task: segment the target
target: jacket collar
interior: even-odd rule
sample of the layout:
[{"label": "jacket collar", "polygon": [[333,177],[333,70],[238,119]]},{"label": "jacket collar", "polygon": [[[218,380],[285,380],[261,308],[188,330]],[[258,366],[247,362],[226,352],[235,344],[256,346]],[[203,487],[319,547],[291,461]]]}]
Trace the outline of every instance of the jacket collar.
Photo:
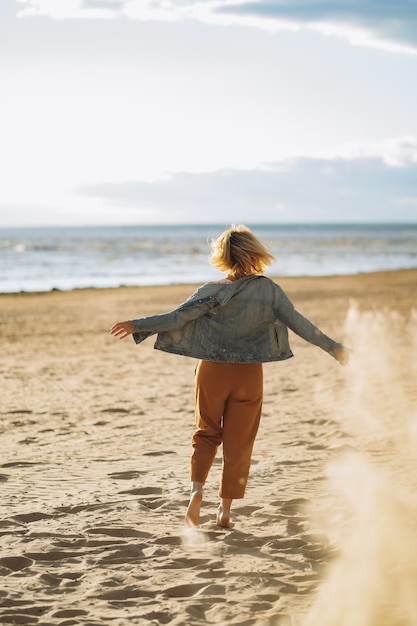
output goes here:
[{"label": "jacket collar", "polygon": [[239,292],[250,282],[260,277],[261,276],[255,275],[250,275],[241,278],[229,283],[224,284],[215,283],[217,287],[216,293],[214,294],[220,305],[224,305],[235,295]]}]

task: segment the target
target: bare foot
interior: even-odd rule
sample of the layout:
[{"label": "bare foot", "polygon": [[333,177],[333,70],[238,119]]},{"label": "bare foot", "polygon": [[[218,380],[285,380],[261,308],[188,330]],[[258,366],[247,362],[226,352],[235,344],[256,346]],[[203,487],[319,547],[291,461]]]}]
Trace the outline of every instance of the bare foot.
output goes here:
[{"label": "bare foot", "polygon": [[216,522],[217,526],[224,528],[233,528],[234,524],[231,522],[230,517],[230,512],[228,511],[224,511],[220,506],[217,515]]},{"label": "bare foot", "polygon": [[189,504],[186,512],[185,519],[185,523],[190,527],[194,527],[198,526],[199,522],[200,512],[200,508],[202,500],[202,490],[196,490],[191,493]]}]

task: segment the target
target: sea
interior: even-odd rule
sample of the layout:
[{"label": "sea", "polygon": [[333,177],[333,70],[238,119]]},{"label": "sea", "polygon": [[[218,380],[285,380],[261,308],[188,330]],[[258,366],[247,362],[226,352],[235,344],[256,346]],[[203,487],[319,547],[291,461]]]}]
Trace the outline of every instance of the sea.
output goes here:
[{"label": "sea", "polygon": [[[228,224],[200,224],[196,225],[160,225],[12,228],[0,229],[0,293],[35,292],[89,288],[110,288],[124,286],[169,285],[176,284],[198,284],[219,278],[219,272],[209,264],[210,242],[227,228]],[[412,268],[417,268],[417,223],[411,224],[252,224],[248,226],[269,248],[277,260],[266,273],[271,276],[319,276],[352,274]]]}]

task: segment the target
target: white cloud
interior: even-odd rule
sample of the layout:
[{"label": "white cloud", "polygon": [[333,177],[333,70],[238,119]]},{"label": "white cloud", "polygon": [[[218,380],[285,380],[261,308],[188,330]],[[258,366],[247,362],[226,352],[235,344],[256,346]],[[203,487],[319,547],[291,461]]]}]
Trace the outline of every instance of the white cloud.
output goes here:
[{"label": "white cloud", "polygon": [[268,23],[268,28],[304,28],[316,30],[326,35],[337,36],[347,40],[354,45],[368,46],[390,51],[417,54],[417,13],[413,4],[407,0],[369,0],[361,3],[348,0],[325,0],[321,1],[309,0],[238,0],[234,2],[223,2],[217,10],[224,14],[231,15],[239,20],[243,19],[261,27]]},{"label": "white cloud", "polygon": [[332,0],[322,2],[299,0],[210,0],[204,1],[184,0],[180,1],[166,0],[16,0],[23,7],[18,16],[25,17],[44,15],[55,19],[74,18],[112,18],[120,16],[141,20],[166,21],[195,20],[207,23],[227,26],[236,25],[260,28],[269,31],[311,29],[327,36],[336,36],[348,41],[353,45],[373,47],[387,51],[417,54],[417,13],[413,4],[406,0],[372,0],[362,3],[353,3],[348,0],[343,0],[336,3]]},{"label": "white cloud", "polygon": [[405,167],[417,163],[417,138],[411,136],[407,137],[402,137],[386,139],[379,142],[350,142],[345,144],[339,148],[324,155],[328,158],[340,158],[348,160],[361,159],[379,159],[388,166],[393,167]]},{"label": "white cloud", "polygon": [[282,163],[269,164],[267,168],[246,170],[232,169],[201,173],[180,172],[163,181],[145,182],[133,180],[115,184],[107,183],[84,185],[79,188],[80,195],[102,199],[108,206],[125,208],[132,207],[132,216],[143,207],[153,207],[165,218],[173,212],[180,216],[194,215],[194,219],[204,221],[209,214],[212,218],[253,222],[255,214],[257,221],[359,221],[415,221],[415,204],[409,200],[417,196],[417,158],[388,163],[380,155],[355,158],[350,153],[349,157],[328,159],[320,158],[301,158],[288,161],[283,169]]},{"label": "white cloud", "polygon": [[193,13],[192,7],[187,6],[187,4],[179,2],[177,3],[166,0],[157,1],[153,0],[132,0],[126,3],[122,10],[122,14],[130,18],[143,20],[174,21],[192,17]]},{"label": "white cloud", "polygon": [[47,16],[53,19],[95,19],[112,18],[116,16],[117,12],[111,7],[112,3],[110,1],[107,8],[104,2],[97,6],[92,5],[90,6],[81,0],[17,0],[15,1],[25,7],[18,12],[18,17],[22,17]]},{"label": "white cloud", "polygon": [[417,39],[415,42],[412,37],[407,36],[404,41],[392,34],[392,38],[387,34],[382,33],[369,27],[368,28],[345,24],[325,23],[318,22],[309,26],[310,28],[319,32],[326,36],[334,36],[347,41],[353,46],[368,47],[383,51],[413,55],[417,55]]}]

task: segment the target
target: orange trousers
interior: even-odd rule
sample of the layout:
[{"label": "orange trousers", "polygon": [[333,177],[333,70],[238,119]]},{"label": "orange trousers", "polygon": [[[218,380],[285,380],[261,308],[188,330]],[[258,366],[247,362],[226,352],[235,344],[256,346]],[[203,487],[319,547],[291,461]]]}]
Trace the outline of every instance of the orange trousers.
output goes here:
[{"label": "orange trousers", "polygon": [[252,451],[260,420],[263,395],[263,373],[262,364],[241,364],[200,361],[197,367],[196,376],[196,429],[192,438],[193,453],[191,459],[191,481],[199,482],[204,485],[220,444],[223,443],[223,458],[219,494],[222,498],[243,498],[249,473]]}]

